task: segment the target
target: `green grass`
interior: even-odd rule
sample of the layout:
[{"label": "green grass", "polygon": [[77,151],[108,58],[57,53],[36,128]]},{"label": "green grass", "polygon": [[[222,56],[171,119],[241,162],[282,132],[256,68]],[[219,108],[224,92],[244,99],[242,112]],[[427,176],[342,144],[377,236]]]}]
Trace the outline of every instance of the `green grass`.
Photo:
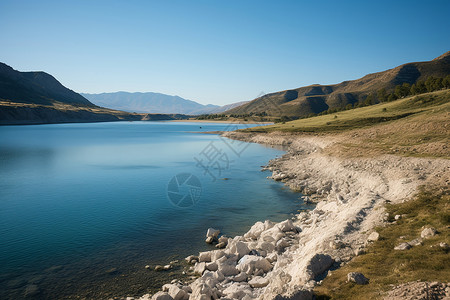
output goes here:
[{"label": "green grass", "polygon": [[275,131],[298,132],[337,132],[370,126],[376,124],[384,123],[403,118],[435,109],[444,109],[449,110],[450,94],[450,90],[445,90],[406,98],[387,103],[382,103],[366,107],[358,108],[326,115],[297,120],[284,123],[267,126],[245,129],[242,131],[255,132],[270,132]]},{"label": "green grass", "polygon": [[[348,264],[337,270],[330,276],[324,279],[323,284],[315,289],[318,299],[380,299],[382,294],[391,288],[391,285],[396,285],[417,280],[426,281],[435,281],[448,282],[450,275],[450,254],[437,245],[441,242],[449,243],[450,236],[449,232],[450,220],[450,198],[448,190],[422,189],[413,200],[397,205],[387,205],[390,221],[393,221],[394,215],[405,215],[395,224],[375,229],[380,233],[380,239],[368,248],[366,254],[356,257]],[[396,245],[419,237],[423,226],[432,226],[438,230],[439,234],[429,239],[424,240],[423,245],[404,251],[398,251],[392,250]],[[370,279],[370,283],[366,285],[357,285],[346,281],[348,272],[360,272]]]}]

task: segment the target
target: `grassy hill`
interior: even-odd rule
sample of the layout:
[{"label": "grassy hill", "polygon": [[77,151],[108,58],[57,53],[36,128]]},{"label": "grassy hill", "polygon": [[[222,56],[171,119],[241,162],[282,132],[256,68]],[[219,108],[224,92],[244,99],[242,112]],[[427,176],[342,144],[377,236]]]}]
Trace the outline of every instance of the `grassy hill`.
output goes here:
[{"label": "grassy hill", "polygon": [[0,63],[0,125],[33,124],[58,123],[79,122],[94,122],[115,121],[128,120],[126,121],[145,120],[163,120],[186,119],[187,116],[175,114],[139,114],[126,112],[100,107],[95,105],[79,94],[65,87],[51,75],[44,72],[23,72],[17,71],[4,63]]},{"label": "grassy hill", "polygon": [[324,133],[339,133],[341,141],[331,149],[333,155],[348,156],[359,156],[379,154],[385,153],[418,156],[450,157],[450,151],[447,147],[450,141],[450,124],[449,120],[450,110],[450,90],[444,90],[396,100],[392,102],[378,104],[371,106],[354,109],[331,114],[308,118],[267,126],[255,127],[243,130],[249,132],[255,132]]},{"label": "grassy hill", "polygon": [[316,114],[334,108],[343,108],[349,104],[354,105],[365,100],[370,94],[374,98],[373,101],[378,102],[377,97],[377,92],[381,89],[385,89],[387,93],[394,92],[395,87],[400,84],[407,83],[412,85],[418,81],[426,80],[429,76],[444,77],[450,74],[450,51],[431,61],[408,63],[386,71],[370,74],[356,80],[346,81],[338,84],[330,85],[314,85],[268,94],[258,98],[244,105],[225,112],[228,115],[238,115],[259,114],[271,116],[302,117],[312,114]]}]

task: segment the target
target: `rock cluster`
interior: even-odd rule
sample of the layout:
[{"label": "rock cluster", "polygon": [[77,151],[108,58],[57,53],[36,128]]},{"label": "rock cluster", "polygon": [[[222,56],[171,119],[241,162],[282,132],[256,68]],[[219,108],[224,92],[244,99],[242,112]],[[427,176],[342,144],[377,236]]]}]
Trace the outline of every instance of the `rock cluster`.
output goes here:
[{"label": "rock cluster", "polygon": [[[190,256],[185,259],[191,266],[190,271],[200,277],[191,283],[177,283],[164,285],[161,291],[152,296],[146,295],[140,298],[141,300],[150,299],[154,300],[169,299],[181,300],[186,299],[258,299],[264,294],[264,290],[269,284],[271,280],[269,275],[277,264],[278,258],[282,256],[286,249],[298,243],[299,228],[289,219],[277,224],[269,221],[259,222],[253,225],[249,231],[242,236],[228,239],[226,248],[217,250],[200,252],[198,256]],[[330,255],[318,254],[310,259],[306,269],[311,279],[327,270],[334,262]],[[311,288],[298,287],[297,292],[301,292],[303,299],[312,299],[312,293]],[[218,232],[208,229],[207,237],[214,232]]]},{"label": "rock cluster", "polygon": [[[386,202],[398,203],[414,195],[418,186],[424,183],[424,178],[441,178],[448,171],[449,163],[445,160],[432,160],[417,158],[392,156],[349,158],[334,157],[326,154],[326,148],[335,143],[333,139],[314,136],[303,136],[281,135],[277,133],[264,134],[233,132],[223,134],[230,138],[265,144],[289,146],[288,153],[270,162],[264,169],[272,172],[271,178],[284,182],[290,188],[304,194],[303,202],[318,202],[312,211],[298,213],[294,219],[275,224],[269,221],[257,222],[245,235],[229,238],[216,236],[209,240],[221,249],[186,258],[192,265],[192,273],[197,273],[199,278],[191,283],[181,283],[176,286],[186,292],[190,299],[309,299],[313,297],[311,290],[317,283],[319,273],[346,263],[355,255],[364,254],[364,246],[380,237],[375,233],[371,234],[369,240],[366,233],[373,232],[373,228],[389,221],[383,208]],[[167,289],[164,296],[173,298]],[[410,247],[414,243],[410,240],[405,247]],[[400,221],[403,216],[399,215],[395,220]]]},{"label": "rock cluster", "polygon": [[[421,237],[419,238],[414,239],[408,242],[404,242],[394,247],[394,250],[398,250],[402,251],[404,250],[408,250],[415,246],[419,246],[423,244],[423,239],[427,239],[432,237],[436,235],[438,233],[436,229],[432,227],[424,227],[424,228],[421,233]],[[443,248],[446,246],[440,246]]]},{"label": "rock cluster", "polygon": [[386,300],[396,300],[431,299],[450,299],[450,283],[430,282],[426,282],[416,281],[403,284],[396,286],[390,291],[387,294],[384,298]]}]

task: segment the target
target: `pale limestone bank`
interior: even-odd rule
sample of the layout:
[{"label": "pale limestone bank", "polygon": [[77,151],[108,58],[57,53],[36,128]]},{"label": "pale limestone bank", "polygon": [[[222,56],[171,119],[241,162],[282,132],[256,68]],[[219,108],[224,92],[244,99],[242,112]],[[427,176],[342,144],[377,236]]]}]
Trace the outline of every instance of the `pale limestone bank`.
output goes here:
[{"label": "pale limestone bank", "polygon": [[146,295],[139,299],[313,299],[312,290],[329,269],[344,264],[353,257],[362,253],[367,244],[374,240],[373,228],[386,222],[384,206],[387,202],[398,203],[407,199],[414,195],[420,185],[448,179],[450,167],[449,161],[444,159],[412,158],[389,155],[366,158],[343,158],[326,155],[324,148],[332,147],[335,140],[329,137],[271,134],[250,134],[238,132],[230,132],[223,135],[229,138],[272,145],[284,145],[288,147],[288,151],[283,157],[270,161],[266,168],[272,172],[272,179],[282,181],[291,188],[302,192],[317,204],[314,210],[297,214],[292,220],[287,220],[276,224],[269,221],[257,222],[245,235],[227,239],[226,248],[213,251],[203,252],[197,257],[190,257],[189,261],[194,264],[191,271],[197,273],[200,277],[190,283],[176,282],[164,286],[162,291],[152,296]]}]

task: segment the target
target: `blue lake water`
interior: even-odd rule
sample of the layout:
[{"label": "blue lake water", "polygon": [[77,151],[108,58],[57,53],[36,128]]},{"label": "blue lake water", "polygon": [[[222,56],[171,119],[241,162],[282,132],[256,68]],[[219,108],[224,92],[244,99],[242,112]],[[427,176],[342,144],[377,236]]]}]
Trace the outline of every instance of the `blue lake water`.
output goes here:
[{"label": "blue lake water", "polygon": [[0,127],[0,299],[15,299],[21,296],[28,284],[37,284],[40,290],[36,298],[75,298],[76,293],[88,299],[141,294],[164,281],[162,275],[143,269],[146,264],[167,263],[170,259],[179,258],[209,248],[204,242],[206,229],[210,227],[219,228],[223,234],[231,236],[244,233],[255,221],[268,219],[279,221],[287,218],[299,209],[305,208],[298,195],[284,188],[281,184],[265,178],[270,173],[260,172],[260,166],[284,152],[279,149],[225,139],[216,135],[200,133],[205,131],[230,130],[256,125],[237,125],[210,123],[166,122],[117,122],[112,123],[62,124]]}]

